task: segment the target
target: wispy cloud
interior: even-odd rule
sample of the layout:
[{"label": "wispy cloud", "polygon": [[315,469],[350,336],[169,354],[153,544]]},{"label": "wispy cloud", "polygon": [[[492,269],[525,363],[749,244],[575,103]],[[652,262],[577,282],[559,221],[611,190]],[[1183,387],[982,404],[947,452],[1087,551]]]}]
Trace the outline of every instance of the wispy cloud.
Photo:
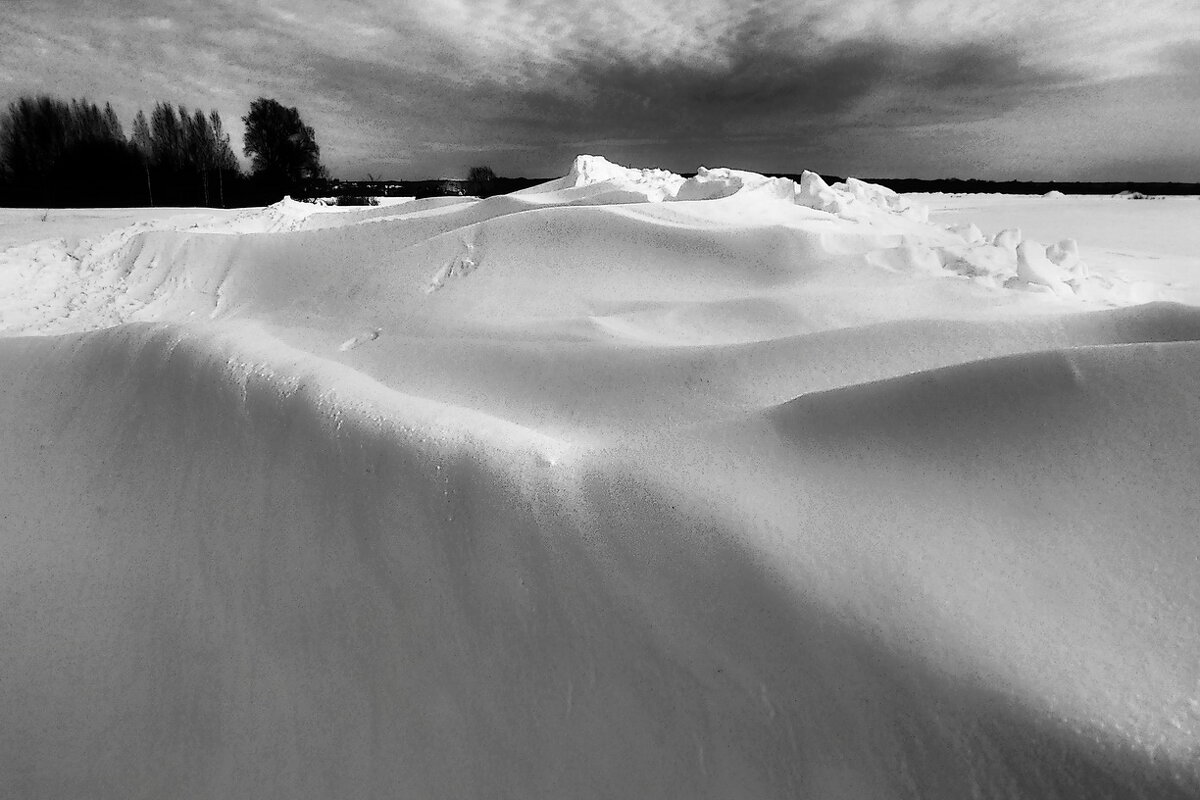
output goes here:
[{"label": "wispy cloud", "polygon": [[[814,166],[831,171],[870,171],[916,169],[921,146],[981,172],[1012,170],[1011,161],[988,153],[1016,152],[1023,112],[1038,132],[1029,144],[1070,152],[1069,141],[1093,141],[1094,110],[1118,95],[1140,106],[1122,87],[1133,81],[1174,88],[1166,102],[1184,110],[1200,104],[1193,76],[1200,51],[1200,5],[1191,0],[980,0],[968,4],[951,0],[454,0],[334,2],[130,0],[86,4],[52,0],[43,3],[7,2],[8,21],[0,32],[0,86],[5,92],[46,91],[113,99],[125,116],[161,98],[222,111],[232,132],[250,100],[261,93],[298,106],[317,131],[326,160],[336,172],[414,174],[461,172],[471,162],[490,156],[502,171],[555,172],[580,142],[594,142],[611,154],[688,170],[700,161],[781,170]],[[1158,108],[1145,108],[1156,162],[1177,125]],[[1102,154],[1067,155],[1111,164],[1123,154],[1101,140]],[[1136,141],[1124,136],[1125,157],[1147,162]],[[1178,145],[1181,157],[1199,152],[1194,139]],[[991,124],[1006,137],[1002,147],[984,133]],[[1046,108],[1057,108],[1057,124],[1046,125]],[[795,163],[823,155],[827,164]]]}]

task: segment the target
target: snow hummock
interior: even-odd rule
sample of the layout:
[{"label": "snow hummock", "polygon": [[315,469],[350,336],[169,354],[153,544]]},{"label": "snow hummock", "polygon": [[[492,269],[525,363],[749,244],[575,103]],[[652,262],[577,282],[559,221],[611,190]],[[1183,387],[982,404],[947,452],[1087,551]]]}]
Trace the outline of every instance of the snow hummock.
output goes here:
[{"label": "snow hummock", "polygon": [[660,201],[675,196],[683,182],[681,177],[665,170],[657,169],[637,169],[622,167],[597,156],[579,156],[575,160],[566,178],[568,185],[576,188],[588,186],[607,185],[644,195],[647,201]]},{"label": "snow hummock", "polygon": [[696,175],[687,179],[662,169],[633,169],[616,165],[598,156],[578,156],[566,178],[514,193],[524,198],[546,202],[615,204],[721,200],[735,198],[740,205],[763,202],[794,205],[826,213],[841,220],[866,224],[879,230],[890,228],[905,239],[903,246],[869,254],[869,261],[886,269],[907,269],[918,265],[924,273],[951,273],[1013,288],[1028,287],[1051,291],[1065,299],[1075,296],[1109,297],[1109,286],[1085,285],[1087,274],[1078,257],[1067,268],[1057,261],[1047,265],[1032,242],[1019,254],[1023,239],[1020,229],[997,231],[989,245],[979,228],[971,225],[946,231],[928,225],[928,208],[883,186],[852,178],[830,185],[818,174],[805,170],[799,182],[784,178],[772,178],[746,171],[700,167]]},{"label": "snow hummock", "polygon": [[798,183],[785,178],[773,178],[750,172],[725,168],[711,169],[701,166],[695,176],[687,178],[662,169],[635,169],[616,165],[599,156],[583,155],[576,158],[569,173],[564,178],[514,193],[521,196],[556,195],[568,189],[587,189],[589,201],[604,198],[603,202],[652,202],[713,200],[740,194],[763,196],[841,215],[849,208],[866,207],[903,214],[923,222],[925,213],[920,205],[910,202],[888,188],[852,178],[831,187],[816,173],[805,171]]},{"label": "snow hummock", "polygon": [[0,795],[19,797],[1159,797],[1198,797],[1200,516],[1200,241],[1192,198],[1128,204],[1112,198],[906,196],[854,179],[830,184],[812,171],[795,181],[718,167],[688,177],[581,156],[564,177],[510,196],[414,200],[386,207],[334,208],[287,200],[258,210],[0,210],[0,571],[4,586]]}]

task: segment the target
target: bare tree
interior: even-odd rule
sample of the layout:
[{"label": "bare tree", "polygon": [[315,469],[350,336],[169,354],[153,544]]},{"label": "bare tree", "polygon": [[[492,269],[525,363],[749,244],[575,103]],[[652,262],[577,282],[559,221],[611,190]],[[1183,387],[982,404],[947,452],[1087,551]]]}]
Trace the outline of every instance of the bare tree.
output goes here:
[{"label": "bare tree", "polygon": [[218,194],[220,207],[225,207],[224,184],[224,177],[226,172],[238,173],[239,168],[236,157],[230,145],[230,137],[224,130],[219,113],[215,109],[210,112],[209,125],[212,136],[214,162],[218,179]]},{"label": "bare tree", "polygon": [[133,122],[131,143],[139,154],[146,180],[148,198],[150,207],[154,205],[153,192],[151,179],[150,166],[153,154],[153,143],[148,122],[144,112],[140,108]]}]

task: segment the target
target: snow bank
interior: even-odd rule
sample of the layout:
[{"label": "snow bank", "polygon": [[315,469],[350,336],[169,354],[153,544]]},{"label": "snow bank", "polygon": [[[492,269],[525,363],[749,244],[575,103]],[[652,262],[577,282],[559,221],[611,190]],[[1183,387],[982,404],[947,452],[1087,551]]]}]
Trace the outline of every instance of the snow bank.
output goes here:
[{"label": "snow bank", "polygon": [[563,191],[587,189],[588,193],[571,195],[574,200],[585,198],[591,202],[651,202],[709,200],[729,197],[736,194],[750,194],[798,204],[836,214],[844,214],[847,208],[863,206],[908,215],[923,222],[922,208],[887,188],[852,178],[831,187],[817,174],[805,171],[799,183],[783,178],[769,178],[755,173],[725,168],[711,169],[701,166],[695,176],[688,178],[660,169],[634,169],[618,166],[599,156],[578,156],[574,162],[568,175],[561,179],[514,193],[526,197],[551,194],[556,200]]},{"label": "snow bank", "polygon": [[[236,796],[672,797],[1195,797],[1200,791],[1196,542],[1200,308],[1182,303],[1128,304],[1113,254],[1072,229],[1073,199],[1025,198],[971,223],[862,182],[791,181],[714,167],[689,178],[581,157],[566,177],[507,197],[420,200],[384,208],[327,209],[288,201],[263,209],[79,219],[79,233],[0,211],[0,371],[0,576],[4,585],[0,794],[23,797]],[[1131,252],[1186,257],[1192,208],[1163,201],[1135,212],[1161,215]],[[1151,270],[1158,260],[1124,255],[1121,263]]]},{"label": "snow bank", "polygon": [[899,249],[890,246],[867,255],[871,263],[889,270],[917,269],[928,274],[951,273],[983,281],[993,286],[1049,292],[1065,300],[1079,297],[1094,301],[1120,303],[1123,296],[1110,283],[1099,281],[1088,284],[1088,271],[1076,255],[1069,267],[1043,257],[1038,244],[1030,241],[1019,254],[1023,239],[1019,229],[998,232],[989,246],[978,227],[966,226],[947,239],[943,230],[928,225],[928,208],[887,188],[853,178],[830,186],[818,174],[806,171],[799,182],[737,170],[700,168],[696,175],[687,179],[663,170],[640,170],[621,167],[596,156],[579,156],[565,178],[515,193],[522,197],[555,204],[637,204],[651,202],[732,200],[745,209],[753,202],[797,205],[904,237],[904,243]]}]

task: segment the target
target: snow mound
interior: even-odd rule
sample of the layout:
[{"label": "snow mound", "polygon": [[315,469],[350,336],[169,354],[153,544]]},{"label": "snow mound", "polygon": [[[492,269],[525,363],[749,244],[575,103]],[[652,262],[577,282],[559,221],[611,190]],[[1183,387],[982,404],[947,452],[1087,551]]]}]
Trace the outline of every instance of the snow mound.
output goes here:
[{"label": "snow mound", "polygon": [[316,215],[326,213],[338,214],[358,210],[338,207],[335,203],[323,204],[297,201],[285,196],[280,201],[261,209],[249,209],[242,212],[231,221],[224,220],[208,229],[217,232],[237,234],[252,233],[273,233],[294,231],[303,229],[308,221]]},{"label": "snow mound", "polygon": [[574,160],[565,180],[572,188],[603,183],[611,183],[629,186],[643,186],[669,194],[677,188],[682,179],[667,170],[655,169],[639,169],[620,166],[598,156],[580,155]]},{"label": "snow mound", "polygon": [[989,239],[974,223],[961,223],[945,228],[953,240],[931,247],[906,244],[893,253],[885,251],[872,254],[874,261],[884,266],[898,267],[897,259],[922,265],[924,273],[935,274],[940,270],[972,278],[988,286],[1048,293],[1061,299],[1087,301],[1118,305],[1129,302],[1129,288],[1092,273],[1081,258],[1078,242],[1067,238],[1047,247],[1026,237],[1020,228],[1004,228]]},{"label": "snow mound", "polygon": [[1124,190],[1114,195],[1115,198],[1122,199],[1138,200],[1153,199],[1159,199],[1159,197],[1134,190]]},{"label": "snow mound", "polygon": [[754,186],[754,179],[762,177],[749,173],[723,168],[711,170],[702,166],[696,175],[684,181],[677,189],[671,199],[683,201],[696,200],[707,200],[727,197],[737,193],[747,186],[747,177]]},{"label": "snow mound", "polygon": [[911,202],[887,187],[849,177],[844,183],[835,183],[832,188],[836,191],[844,192],[858,201],[882,210],[903,215],[919,222],[926,222],[928,218],[928,210],[923,205]]},{"label": "snow mound", "polygon": [[[528,191],[484,200],[445,198],[350,210],[282,202],[261,210],[61,211],[0,210],[0,627],[6,636],[0,662],[0,795],[18,797],[865,797],[1199,797],[1199,613],[1200,302],[1133,305],[1087,263],[1193,298],[1155,270],[1170,242],[1181,285],[1194,278],[1194,201],[1121,204],[1113,220],[1141,214],[1120,243],[1097,246],[1071,220],[1104,206],[1027,197],[1001,201],[982,224],[924,215],[919,203],[869,184],[705,168],[690,178],[582,157],[570,174]],[[980,198],[939,200],[980,211]]]},{"label": "snow mound", "polygon": [[920,205],[906,199],[887,188],[852,178],[830,186],[816,173],[805,171],[799,183],[786,178],[773,178],[742,170],[700,167],[696,175],[689,179],[662,169],[636,169],[616,165],[599,156],[584,155],[576,158],[568,174],[562,178],[514,193],[521,197],[574,202],[628,203],[715,200],[734,196],[766,198],[858,219],[868,209],[901,215],[923,222],[927,214]]},{"label": "snow mound", "polygon": [[599,156],[580,155],[574,161],[567,175],[558,181],[551,183],[558,189],[587,190],[577,194],[593,201],[616,202],[660,202],[674,196],[684,181],[682,177],[663,169],[638,169],[619,166]]}]

